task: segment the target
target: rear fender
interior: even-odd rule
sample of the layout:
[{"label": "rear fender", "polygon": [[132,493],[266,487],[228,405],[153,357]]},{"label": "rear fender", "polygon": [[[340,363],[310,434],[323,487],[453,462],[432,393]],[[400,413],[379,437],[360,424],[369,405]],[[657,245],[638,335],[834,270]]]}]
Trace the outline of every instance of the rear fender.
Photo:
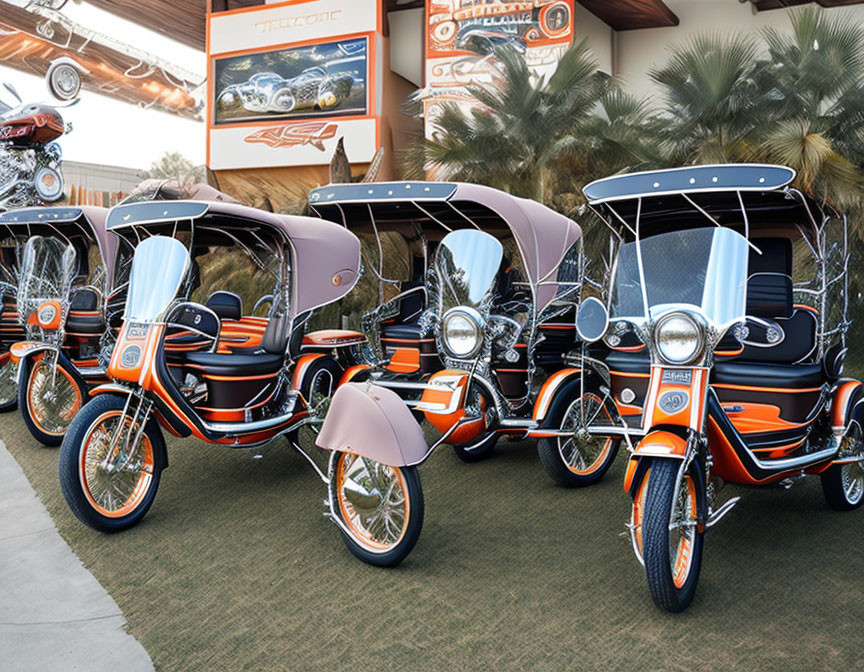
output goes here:
[{"label": "rear fender", "polygon": [[832,430],[837,437],[846,433],[851,422],[857,422],[860,429],[864,430],[864,402],[864,387],[858,380],[847,380],[840,384],[834,394],[832,402],[831,418]]},{"label": "rear fender", "polygon": [[423,461],[428,451],[428,447],[420,427],[403,401],[394,391],[367,383],[347,383],[338,388],[334,395],[327,415],[316,440],[316,445],[322,449],[365,456],[382,464],[398,467],[416,465]]}]

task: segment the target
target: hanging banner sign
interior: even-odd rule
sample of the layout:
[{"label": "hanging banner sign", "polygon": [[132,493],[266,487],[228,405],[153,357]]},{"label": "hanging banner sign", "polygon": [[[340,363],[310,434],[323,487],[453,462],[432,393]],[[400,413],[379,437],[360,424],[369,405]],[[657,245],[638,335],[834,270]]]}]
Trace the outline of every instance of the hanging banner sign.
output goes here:
[{"label": "hanging banner sign", "polygon": [[476,104],[469,92],[470,86],[492,86],[500,75],[494,53],[497,48],[508,47],[522,55],[535,75],[551,75],[563,53],[572,45],[574,30],[574,0],[492,0],[469,2],[458,0],[426,0],[426,48],[424,113],[427,137],[433,136],[436,119],[447,104],[468,108]]}]

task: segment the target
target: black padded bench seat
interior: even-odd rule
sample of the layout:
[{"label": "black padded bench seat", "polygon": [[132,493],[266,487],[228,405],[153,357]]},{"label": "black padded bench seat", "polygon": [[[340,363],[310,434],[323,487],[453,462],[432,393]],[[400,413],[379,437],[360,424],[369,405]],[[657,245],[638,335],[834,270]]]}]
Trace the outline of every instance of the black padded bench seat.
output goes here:
[{"label": "black padded bench seat", "polygon": [[195,351],[184,353],[183,361],[184,365],[202,370],[204,374],[234,377],[254,376],[271,374],[275,374],[282,366],[284,359],[282,355],[263,352],[259,354],[246,354],[203,352]]},{"label": "black padded bench seat", "polygon": [[824,381],[823,373],[821,364],[798,364],[794,365],[759,362],[717,362],[712,371],[711,384],[743,385],[760,388],[773,388],[792,389],[817,388],[821,386]]}]

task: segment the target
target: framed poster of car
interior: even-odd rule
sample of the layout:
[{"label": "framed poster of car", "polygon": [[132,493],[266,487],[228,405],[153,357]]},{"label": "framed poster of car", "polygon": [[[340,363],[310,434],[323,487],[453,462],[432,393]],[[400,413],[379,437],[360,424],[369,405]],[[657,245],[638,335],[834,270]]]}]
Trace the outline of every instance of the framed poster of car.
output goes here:
[{"label": "framed poster of car", "polygon": [[289,0],[282,2],[208,14],[208,129],[207,166],[213,170],[328,165],[340,138],[351,161],[361,163],[371,161],[381,142],[380,120],[382,67],[381,13],[379,0]]},{"label": "framed poster of car", "polygon": [[214,125],[245,121],[367,115],[369,109],[367,82],[369,76],[368,37],[350,39],[297,46],[214,59],[213,120]]}]

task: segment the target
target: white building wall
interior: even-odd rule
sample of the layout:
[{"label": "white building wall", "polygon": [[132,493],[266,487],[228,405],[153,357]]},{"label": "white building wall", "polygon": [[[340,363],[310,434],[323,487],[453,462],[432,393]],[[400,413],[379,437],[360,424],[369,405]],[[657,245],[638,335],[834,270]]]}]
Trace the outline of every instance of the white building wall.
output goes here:
[{"label": "white building wall", "polygon": [[[780,29],[789,29],[789,12],[794,10],[779,9],[754,13],[750,2],[743,3],[738,0],[665,0],[666,4],[680,18],[680,25],[675,27],[618,32],[617,72],[630,92],[640,96],[650,96],[656,89],[648,74],[652,67],[662,65],[668,57],[670,47],[684,41],[693,34],[708,31],[757,33],[760,29],[771,26]],[[864,4],[850,7],[825,10],[832,13],[845,12],[864,24]]]}]

